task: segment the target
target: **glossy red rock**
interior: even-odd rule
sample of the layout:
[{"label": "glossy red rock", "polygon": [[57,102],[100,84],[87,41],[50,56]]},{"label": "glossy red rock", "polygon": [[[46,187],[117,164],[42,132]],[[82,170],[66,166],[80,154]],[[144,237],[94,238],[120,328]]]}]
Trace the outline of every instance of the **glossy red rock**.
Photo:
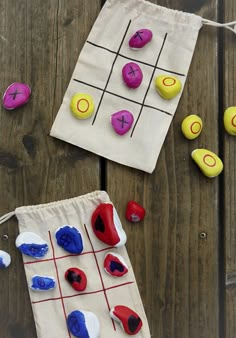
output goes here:
[{"label": "glossy red rock", "polygon": [[93,230],[98,239],[107,244],[111,246],[120,247],[126,243],[126,235],[123,229],[118,215],[114,207],[111,203],[102,203],[94,210],[91,221]]},{"label": "glossy red rock", "polygon": [[114,277],[121,277],[128,273],[128,268],[122,256],[118,254],[112,252],[108,252],[105,256],[104,263],[104,268],[106,272],[110,275]]},{"label": "glossy red rock", "polygon": [[75,267],[71,267],[73,268],[69,268],[65,273],[65,279],[69,282],[73,289],[77,291],[84,291],[87,285],[87,278],[85,274],[82,270]]},{"label": "glossy red rock", "polygon": [[138,314],[129,308],[125,306],[121,305],[116,305],[110,312],[110,316],[119,323],[126,333],[130,335],[134,335],[138,333],[140,330],[142,326],[142,321]]},{"label": "glossy red rock", "polygon": [[128,202],[126,210],[126,215],[127,220],[133,223],[139,222],[140,221],[144,218],[146,213],[144,208],[139,204],[133,200]]}]

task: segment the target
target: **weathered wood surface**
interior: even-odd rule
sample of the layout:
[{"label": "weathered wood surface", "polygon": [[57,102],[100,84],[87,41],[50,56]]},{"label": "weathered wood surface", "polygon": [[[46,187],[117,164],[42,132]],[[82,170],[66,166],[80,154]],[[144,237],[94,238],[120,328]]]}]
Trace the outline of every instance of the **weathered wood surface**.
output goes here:
[{"label": "weathered wood surface", "polygon": [[[32,0],[0,0],[0,59],[1,94],[9,84],[15,81],[27,82],[32,88],[32,99],[24,108],[11,113],[0,108],[0,181],[2,193],[0,199],[0,215],[22,205],[42,203],[75,196],[101,188],[107,190],[115,204],[129,238],[127,246],[147,314],[153,338],[236,338],[235,312],[236,302],[235,283],[236,261],[234,211],[235,198],[234,177],[235,154],[234,138],[226,135],[222,129],[223,108],[234,104],[234,91],[235,37],[231,32],[219,33],[214,27],[203,27],[200,33],[185,89],[175,117],[169,131],[154,173],[150,175],[101,159],[97,156],[52,138],[48,134],[64,94],[80,51],[102,5],[101,0],[50,0],[46,1]],[[10,252],[12,257],[11,268],[0,272],[0,338],[35,338],[36,334],[21,257],[14,244],[17,233],[17,224],[14,219],[0,226],[0,249]],[[230,21],[236,18],[236,6],[233,0],[161,0],[151,1],[167,7],[196,13],[208,19]],[[206,179],[197,169],[190,157],[191,151],[198,147],[205,147],[222,155],[225,163],[224,174],[214,180]],[[184,116],[192,112],[200,115],[204,122],[203,132],[197,140],[188,143],[181,135],[180,124]],[[126,204],[131,198],[145,206],[147,213],[144,221],[136,225],[126,222],[124,215]],[[6,242],[1,238],[4,233],[10,237]],[[226,279],[223,273],[226,267]]]}]

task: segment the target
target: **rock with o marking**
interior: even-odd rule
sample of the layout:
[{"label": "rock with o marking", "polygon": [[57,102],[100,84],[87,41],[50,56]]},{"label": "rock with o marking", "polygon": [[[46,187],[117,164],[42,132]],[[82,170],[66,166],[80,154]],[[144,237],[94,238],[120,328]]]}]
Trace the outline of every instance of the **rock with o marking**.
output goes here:
[{"label": "rock with o marking", "polygon": [[80,338],[99,338],[100,334],[100,325],[99,321],[97,317],[93,312],[81,310],[75,310],[70,313],[67,318],[67,325],[69,330],[75,337]]},{"label": "rock with o marking", "polygon": [[152,31],[148,29],[140,29],[134,33],[131,37],[129,41],[129,44],[130,48],[134,49],[138,49],[142,48],[148,44],[152,39],[153,35]]},{"label": "rock with o marking", "polygon": [[2,250],[0,250],[0,269],[4,269],[8,267],[10,265],[11,261],[11,256],[6,252]]},{"label": "rock with o marking", "polygon": [[131,62],[130,62],[126,64],[125,65],[122,69],[122,73],[123,79],[125,83],[129,88],[133,88],[133,89],[137,88],[141,85],[143,77],[143,75],[142,71],[140,67],[137,63]]},{"label": "rock with o marking", "polygon": [[191,156],[205,176],[212,178],[217,176],[222,172],[223,168],[223,164],[220,158],[214,153],[206,149],[196,149],[192,152]]},{"label": "rock with o marking", "polygon": [[9,86],[8,87],[4,93],[2,103],[4,108],[8,110],[12,110],[18,108],[23,105],[27,103],[29,101],[31,93],[31,89],[30,88],[27,84],[18,82],[14,82]]},{"label": "rock with o marking", "polygon": [[111,124],[114,130],[117,134],[122,135],[126,134],[130,129],[133,123],[134,119],[132,113],[126,110],[121,110],[111,115]]},{"label": "rock with o marking", "polygon": [[56,241],[57,239],[57,244],[61,247],[66,251],[73,254],[80,254],[83,250],[83,239],[81,234],[79,230],[73,226],[69,225],[65,225],[57,229],[55,233]]},{"label": "rock with o marking", "polygon": [[43,276],[42,276],[37,275],[33,276],[31,281],[30,288],[35,291],[47,291],[55,288],[56,286],[56,282],[54,278],[55,277]]},{"label": "rock with o marking", "polygon": [[233,136],[236,136],[236,107],[234,106],[227,108],[224,113],[224,126],[227,133]]},{"label": "rock with o marking", "polygon": [[130,335],[134,335],[138,333],[141,329],[142,325],[142,321],[138,314],[127,306],[119,305],[116,306],[110,310],[110,314],[111,318],[117,321],[125,332]]},{"label": "rock with o marking", "polygon": [[70,107],[72,113],[76,118],[81,119],[86,119],[90,117],[91,117],[94,112],[94,104],[92,96],[82,93],[77,93],[71,98]]},{"label": "rock with o marking", "polygon": [[16,246],[21,252],[21,253],[32,257],[38,259],[43,257],[47,254],[48,250],[48,243],[37,234],[32,232],[21,232],[17,237],[15,242]]},{"label": "rock with o marking", "polygon": [[194,114],[188,116],[182,121],[181,128],[182,132],[185,137],[190,140],[196,139],[200,134],[202,130],[203,122],[202,124],[202,119],[198,116]]},{"label": "rock with o marking", "polygon": [[182,85],[179,79],[173,76],[165,75],[160,75],[155,78],[155,86],[157,91],[161,97],[168,100],[169,99],[171,99],[175,97],[181,92],[182,86]]}]

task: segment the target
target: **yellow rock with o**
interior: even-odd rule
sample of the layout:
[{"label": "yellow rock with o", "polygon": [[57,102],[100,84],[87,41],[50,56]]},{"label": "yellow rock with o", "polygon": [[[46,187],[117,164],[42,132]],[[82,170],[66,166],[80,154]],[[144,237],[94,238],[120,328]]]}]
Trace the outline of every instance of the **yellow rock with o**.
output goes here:
[{"label": "yellow rock with o", "polygon": [[161,97],[165,99],[171,99],[175,97],[181,92],[182,86],[182,85],[179,79],[173,76],[165,75],[160,75],[155,78],[155,85],[156,89]]},{"label": "yellow rock with o", "polygon": [[185,137],[190,140],[197,138],[200,134],[202,130],[203,122],[202,124],[202,119],[198,116],[194,114],[188,116],[182,121],[181,128],[182,132]]},{"label": "yellow rock with o", "polygon": [[222,172],[223,168],[223,164],[220,158],[214,153],[206,149],[195,149],[192,153],[191,155],[193,159],[199,167],[205,176],[212,178],[217,176]]},{"label": "yellow rock with o", "polygon": [[231,135],[236,136],[236,107],[230,107],[226,109],[224,113],[224,126],[227,133]]},{"label": "yellow rock with o", "polygon": [[81,119],[86,119],[90,117],[94,112],[94,104],[93,99],[90,95],[82,93],[77,93],[71,98],[70,107],[72,113],[76,118]]}]

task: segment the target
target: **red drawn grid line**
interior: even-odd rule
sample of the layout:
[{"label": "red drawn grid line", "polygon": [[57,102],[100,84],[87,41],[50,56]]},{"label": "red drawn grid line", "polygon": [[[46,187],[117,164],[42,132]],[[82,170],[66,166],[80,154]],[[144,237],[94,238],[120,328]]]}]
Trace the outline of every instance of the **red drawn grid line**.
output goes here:
[{"label": "red drawn grid line", "polygon": [[[86,225],[84,223],[84,227],[89,241],[92,249],[95,261],[97,266],[97,270],[98,270],[101,282],[103,289],[104,296],[106,301],[109,312],[110,312],[111,309],[106,292],[105,286],[104,283],[101,272],[98,262],[96,254],[94,250],[93,244],[88,232]],[[113,326],[113,327],[116,332],[116,327],[113,319],[111,317],[111,319]]]},{"label": "red drawn grid line", "polygon": [[[85,251],[87,252],[83,252],[79,254],[70,254],[62,256],[51,258],[39,260],[24,262],[24,265],[39,263],[44,262],[57,260],[62,259],[69,257],[80,256],[93,253],[93,251]],[[106,247],[108,248],[99,249],[101,250],[96,250],[95,253],[97,253],[112,249],[114,248],[112,247]]]},{"label": "red drawn grid line", "polygon": [[106,291],[108,290],[117,288],[131,284],[135,283],[132,281],[129,282],[126,282],[121,284],[110,286],[112,287],[106,287],[108,288],[93,291],[80,293],[72,295],[59,297],[45,299],[38,301],[33,301],[32,304],[36,304],[45,302],[58,300],[63,299],[72,298],[80,296],[94,294]]},{"label": "red drawn grid line", "polygon": [[[50,231],[48,231],[50,241],[52,249],[53,254],[53,258],[54,264],[56,271],[58,285],[59,289],[60,297],[62,305],[64,316],[67,324],[67,317],[65,309],[64,300],[63,300],[61,287],[59,275],[58,269],[55,257],[55,252]],[[71,335],[68,329],[69,328],[67,328],[69,336],[71,338]]]}]

